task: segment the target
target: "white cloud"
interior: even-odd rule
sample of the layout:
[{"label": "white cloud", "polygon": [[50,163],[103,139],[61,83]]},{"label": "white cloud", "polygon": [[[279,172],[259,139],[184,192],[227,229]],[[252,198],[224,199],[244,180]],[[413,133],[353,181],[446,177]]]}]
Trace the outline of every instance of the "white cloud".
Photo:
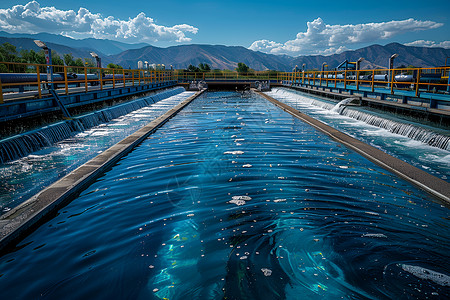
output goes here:
[{"label": "white cloud", "polygon": [[117,19],[112,16],[104,17],[98,13],[92,13],[85,8],[79,8],[77,12],[70,10],[60,10],[54,7],[41,7],[37,1],[31,1],[25,5],[18,5],[5,9],[0,9],[0,29],[4,30],[11,33],[33,33],[46,32],[59,34],[62,33],[69,36],[104,38],[129,42],[148,42],[167,41],[186,42],[192,39],[185,34],[197,34],[198,28],[185,24],[177,25],[169,27],[156,24],[152,18],[148,17],[142,12],[135,17],[124,20]]},{"label": "white cloud", "polygon": [[431,21],[423,21],[415,20],[411,18],[406,20],[374,23],[339,25],[327,25],[320,17],[311,22],[307,22],[307,31],[298,33],[295,39],[283,43],[279,43],[267,40],[262,40],[256,41],[248,48],[252,50],[275,54],[302,55],[329,54],[338,53],[346,50],[348,45],[360,43],[372,43],[378,40],[387,39],[403,33],[414,31],[433,29],[441,26],[444,24]]},{"label": "white cloud", "polygon": [[407,46],[427,47],[438,47],[443,48],[450,49],[450,41],[445,41],[438,43],[434,41],[417,40],[417,41],[403,44]]}]

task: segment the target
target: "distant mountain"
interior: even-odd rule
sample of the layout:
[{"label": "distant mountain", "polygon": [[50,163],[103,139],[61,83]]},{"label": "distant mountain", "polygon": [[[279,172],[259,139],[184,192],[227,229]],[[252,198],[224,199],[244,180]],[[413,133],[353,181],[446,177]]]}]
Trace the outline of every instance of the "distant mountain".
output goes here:
[{"label": "distant mountain", "polygon": [[174,69],[182,69],[187,67],[191,64],[196,66],[200,63],[208,63],[212,68],[223,69],[232,69],[236,68],[238,62],[242,62],[250,66],[256,70],[264,70],[268,69],[279,70],[285,70],[290,61],[286,61],[286,57],[267,54],[256,52],[240,46],[206,45],[181,45],[165,48],[161,48],[150,46],[139,49],[128,50],[116,55],[108,57],[110,60],[125,67],[135,68],[139,60],[153,63],[164,64],[167,66],[173,65]]},{"label": "distant mountain", "polygon": [[450,49],[439,48],[419,47],[406,46],[398,43],[391,43],[384,46],[378,45],[373,45],[356,50],[343,52],[339,54],[324,56],[319,55],[315,56],[301,56],[294,59],[292,64],[297,65],[301,68],[302,64],[306,62],[306,68],[320,68],[324,61],[329,65],[329,69],[335,68],[339,64],[345,60],[356,61],[361,57],[365,59],[361,64],[361,69],[387,68],[389,57],[395,53],[400,54],[394,61],[394,67],[413,65],[417,67],[428,67],[443,66],[445,62],[445,58],[450,55]]},{"label": "distant mountain", "polygon": [[285,55],[276,55],[253,51],[240,46],[206,45],[193,44],[189,45],[182,45],[165,48],[150,46],[144,43],[138,44],[129,44],[108,40],[89,39],[77,40],[62,36],[43,33],[34,35],[26,34],[10,34],[0,31],[0,43],[9,42],[19,49],[29,49],[40,50],[34,43],[32,39],[39,39],[47,43],[49,47],[60,54],[70,53],[75,57],[86,58],[90,57],[90,52],[94,51],[102,57],[103,67],[112,62],[127,68],[137,68],[137,61],[147,61],[151,63],[171,65],[176,69],[185,69],[191,64],[196,66],[200,63],[207,63],[214,69],[234,69],[239,62],[243,62],[253,69],[258,70],[270,70],[291,71],[297,65],[300,69],[304,63],[307,69],[320,69],[324,61],[328,64],[329,71],[345,60],[354,61],[361,57],[365,59],[361,64],[361,69],[387,68],[389,56],[395,53],[400,54],[395,60],[394,67],[404,66],[431,67],[444,65],[445,58],[450,56],[450,49],[406,46],[398,43],[392,43],[384,46],[374,45],[355,50],[327,56],[320,55],[292,57]]},{"label": "distant mountain", "polygon": [[36,39],[42,40],[42,41],[65,46],[73,48],[78,48],[93,49],[101,53],[108,55],[113,55],[131,49],[135,49],[145,47],[149,45],[145,43],[129,44],[111,40],[88,38],[79,40],[59,35],[51,34],[47,33],[31,34],[10,34],[4,31],[0,31],[0,37],[13,38],[26,38],[35,40]]},{"label": "distant mountain", "polygon": [[[95,49],[83,48],[74,48],[63,45],[52,43],[45,40],[46,45],[53,51],[57,52],[61,58],[63,58],[63,54],[70,53],[76,58],[92,58],[89,52],[95,51],[99,55],[106,58],[106,55]],[[34,40],[29,38],[12,38],[0,37],[0,44],[7,42],[15,46],[18,52],[23,49],[28,50],[33,50],[37,52],[41,50],[34,42]]]}]

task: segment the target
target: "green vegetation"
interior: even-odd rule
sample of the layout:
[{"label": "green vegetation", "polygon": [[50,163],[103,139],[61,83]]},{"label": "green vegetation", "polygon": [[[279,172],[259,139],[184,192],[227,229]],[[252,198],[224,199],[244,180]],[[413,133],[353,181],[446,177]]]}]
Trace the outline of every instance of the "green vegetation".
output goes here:
[{"label": "green vegetation", "polygon": [[211,67],[207,64],[200,63],[198,66],[199,67],[196,67],[191,64],[188,67],[185,71],[188,72],[209,72],[211,71]]},{"label": "green vegetation", "polygon": [[110,62],[107,66],[107,68],[114,69],[123,69],[123,67],[119,65],[111,63]]},{"label": "green vegetation", "polygon": [[237,67],[236,70],[239,73],[248,73],[249,69],[250,69],[245,63],[239,62]]},{"label": "green vegetation", "polygon": [[[15,46],[9,43],[0,44],[0,62],[8,62],[34,64],[46,64],[45,55],[43,50],[37,52],[33,50],[27,50],[23,49],[18,52]],[[56,51],[52,51],[52,64],[56,66],[83,67],[95,67],[94,61],[90,58],[80,58],[74,58],[72,54],[64,54],[62,59]],[[27,67],[23,65],[12,65],[8,66],[5,64],[0,64],[0,72],[37,72],[33,66]],[[109,64],[108,67],[118,69],[122,69],[121,66],[114,64]],[[63,71],[61,67],[57,71]],[[69,71],[73,71],[73,69],[69,67]],[[45,72],[45,69],[40,70]]]}]

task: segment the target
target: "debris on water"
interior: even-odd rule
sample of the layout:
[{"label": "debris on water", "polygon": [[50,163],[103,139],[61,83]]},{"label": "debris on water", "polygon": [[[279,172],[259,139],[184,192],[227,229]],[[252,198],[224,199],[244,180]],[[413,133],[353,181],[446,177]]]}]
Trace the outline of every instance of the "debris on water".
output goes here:
[{"label": "debris on water", "polygon": [[232,196],[232,199],[235,200],[241,200],[248,201],[252,199],[250,196],[246,196],[244,195],[242,196]]},{"label": "debris on water", "polygon": [[250,168],[253,166],[250,164],[246,164],[242,166],[245,168]]},{"label": "debris on water", "polygon": [[240,257],[240,260],[244,260],[248,258],[247,256],[244,256]]},{"label": "debris on water", "polygon": [[243,153],[245,152],[241,151],[237,150],[239,151],[227,151],[223,153],[226,154],[238,155],[245,154]]},{"label": "debris on water", "polygon": [[379,234],[373,233],[372,234],[368,233],[369,234],[363,234],[362,237],[374,237],[383,238],[387,238],[387,236],[383,234]]},{"label": "debris on water", "polygon": [[195,215],[192,213],[190,214],[188,214],[187,217],[193,217]]},{"label": "debris on water", "polygon": [[367,214],[374,215],[378,216],[379,214],[380,213],[366,211],[365,213]]},{"label": "debris on water", "polygon": [[157,288],[155,288],[154,287],[153,292],[158,292],[160,290]]},{"label": "debris on water", "polygon": [[274,200],[272,201],[277,203],[278,202],[284,202],[287,200],[285,199],[276,199]]},{"label": "debris on water", "polygon": [[149,265],[149,268],[152,269],[155,267],[153,265]]},{"label": "debris on water", "polygon": [[233,199],[228,202],[230,203],[235,204],[239,206],[247,204],[246,203],[246,201],[242,200]]},{"label": "debris on water", "polygon": [[403,270],[408,272],[419,278],[427,280],[430,280],[442,286],[450,286],[450,276],[437,272],[432,270],[417,266],[402,264],[400,265]]},{"label": "debris on water", "polygon": [[264,276],[271,276],[272,272],[273,271],[267,268],[261,268],[262,273],[263,271]]}]

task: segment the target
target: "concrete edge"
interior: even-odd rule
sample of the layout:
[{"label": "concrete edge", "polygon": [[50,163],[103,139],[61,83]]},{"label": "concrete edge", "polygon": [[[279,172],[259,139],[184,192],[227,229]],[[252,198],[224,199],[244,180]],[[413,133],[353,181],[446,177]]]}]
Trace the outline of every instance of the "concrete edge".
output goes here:
[{"label": "concrete edge", "polygon": [[26,201],[0,217],[0,251],[10,248],[29,233],[47,220],[49,216],[57,212],[57,210],[66,205],[79,193],[103,173],[160,127],[206,90],[207,89],[203,89],[188,98],[162,115],[89,161],[79,167]]},{"label": "concrete edge", "polygon": [[355,151],[361,155],[385,169],[408,181],[447,204],[450,204],[450,183],[447,182],[390,155],[374,147],[347,135],[307,115],[302,113],[291,107],[261,92],[254,90],[256,93],[280,108],[331,137],[338,142]]}]

